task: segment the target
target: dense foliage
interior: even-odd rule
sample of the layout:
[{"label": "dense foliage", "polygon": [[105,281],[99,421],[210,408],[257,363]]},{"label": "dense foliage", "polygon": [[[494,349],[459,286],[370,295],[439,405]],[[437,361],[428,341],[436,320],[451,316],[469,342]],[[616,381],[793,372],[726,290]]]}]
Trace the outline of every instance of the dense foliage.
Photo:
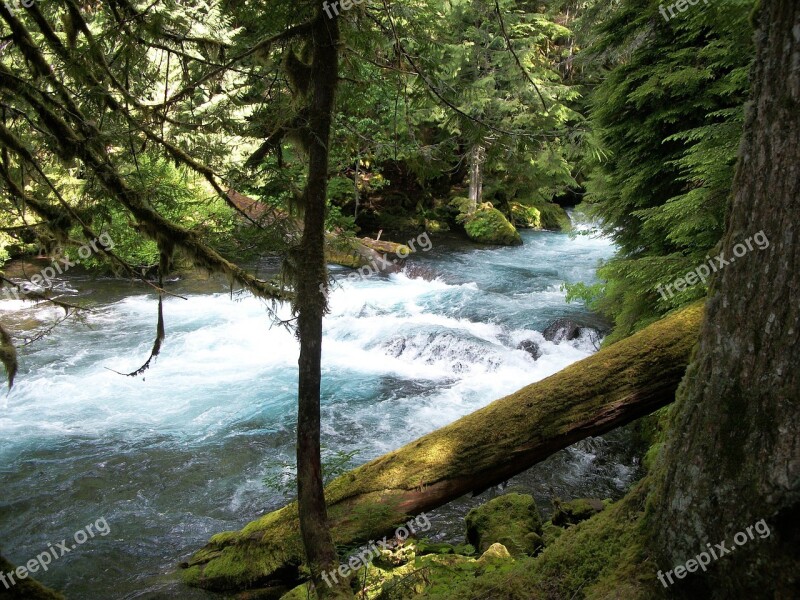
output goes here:
[{"label": "dense foliage", "polygon": [[590,113],[593,129],[600,142],[603,159],[596,162],[586,185],[592,210],[619,245],[619,255],[599,271],[608,283],[593,291],[595,306],[615,318],[618,337],[650,323],[666,312],[706,295],[705,285],[698,285],[672,295],[657,290],[705,262],[723,233],[748,85],[747,75],[752,57],[751,28],[748,18],[752,3],[745,0],[698,6],[667,21],[661,17],[658,1],[624,0],[600,27],[601,35],[590,51],[612,62],[612,66],[592,92]]}]

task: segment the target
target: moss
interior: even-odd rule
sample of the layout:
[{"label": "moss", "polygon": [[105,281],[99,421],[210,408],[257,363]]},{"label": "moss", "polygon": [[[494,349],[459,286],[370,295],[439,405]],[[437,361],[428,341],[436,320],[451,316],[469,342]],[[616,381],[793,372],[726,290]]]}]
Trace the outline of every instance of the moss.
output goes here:
[{"label": "moss", "polygon": [[467,541],[481,553],[497,542],[503,543],[513,555],[520,555],[531,549],[525,535],[542,533],[542,521],[532,496],[514,493],[510,493],[491,500],[483,505],[473,509],[466,515]]},{"label": "moss", "polygon": [[471,209],[472,203],[469,198],[463,197],[455,197],[447,204],[453,209],[460,215],[465,215],[469,213]]},{"label": "moss", "polygon": [[281,596],[280,600],[312,600],[317,598],[316,593],[309,583],[303,583],[293,589],[288,593]]},{"label": "moss", "polygon": [[[432,542],[427,540],[420,540],[416,545],[416,551],[418,555],[433,554],[455,554],[457,547],[452,545],[452,544]],[[474,553],[474,547],[471,552]]]},{"label": "moss", "polygon": [[[517,226],[526,226],[537,229],[568,232],[572,230],[572,224],[565,210],[557,204],[533,198],[515,200],[509,203],[510,216]],[[522,225],[526,221],[533,225]]]},{"label": "moss", "polygon": [[567,232],[572,230],[572,224],[565,210],[559,205],[552,203],[541,203],[536,206],[541,214],[541,227],[546,230]]},{"label": "moss", "polygon": [[509,203],[509,216],[512,223],[517,227],[523,228],[538,229],[542,229],[542,216],[540,210],[532,206],[527,206],[517,203]]},{"label": "moss", "polygon": [[494,571],[487,571],[455,585],[434,584],[417,598],[447,598],[451,600],[473,600],[477,598],[502,598],[506,600],[532,600],[556,598],[616,599],[641,600],[659,597],[658,583],[655,578],[656,568],[648,562],[644,547],[641,522],[647,487],[640,484],[624,499],[607,510],[580,524],[566,530],[536,558],[524,558],[513,563],[505,561],[506,565]]},{"label": "moss", "polygon": [[522,244],[522,239],[514,227],[499,210],[492,208],[481,208],[467,217],[465,221],[465,229],[470,239],[479,243],[488,244],[513,246]]},{"label": "moss", "polygon": [[564,529],[552,524],[552,522],[548,521],[543,526],[542,536],[545,547],[549,546],[557,540],[560,536],[563,533]]},{"label": "moss", "polygon": [[605,508],[603,501],[595,499],[576,499],[568,502],[556,502],[556,509],[552,518],[552,523],[557,526],[574,525],[590,518]]}]

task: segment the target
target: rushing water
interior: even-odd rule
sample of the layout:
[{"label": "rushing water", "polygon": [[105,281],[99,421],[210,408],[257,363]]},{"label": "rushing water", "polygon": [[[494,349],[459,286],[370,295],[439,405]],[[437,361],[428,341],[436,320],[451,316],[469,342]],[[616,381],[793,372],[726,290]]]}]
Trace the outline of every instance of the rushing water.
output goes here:
[{"label": "rushing water", "polygon": [[[205,598],[204,592],[177,588],[175,566],[216,532],[233,529],[284,503],[288,492],[278,484],[290,469],[294,448],[297,343],[288,329],[271,323],[264,304],[246,295],[231,298],[217,282],[177,282],[172,288],[186,297],[165,300],[167,339],[157,363],[141,378],[124,378],[109,370],[132,371],[148,356],[155,328],[155,297],[129,284],[72,277],[63,284],[96,305],[78,321],[69,321],[21,351],[21,367],[15,387],[0,403],[0,542],[4,556],[20,565],[88,524],[105,517],[111,534],[86,541],[35,576],[73,598]],[[590,337],[556,345],[543,340],[540,331],[557,316],[585,315],[581,306],[565,304],[562,282],[593,281],[598,260],[609,257],[614,249],[605,238],[525,231],[523,247],[487,249],[444,240],[409,259],[403,272],[356,281],[343,280],[331,295],[331,313],[326,319],[323,358],[323,443],[328,451],[358,451],[355,462],[364,462],[561,369],[596,350]],[[570,448],[515,480],[543,502],[552,496],[618,495],[631,480],[632,463],[609,437]],[[0,313],[11,328],[33,332],[58,318],[60,311],[44,306],[22,308],[16,301],[2,301]],[[432,532],[447,540],[460,535],[457,520],[471,501],[465,500],[437,513]],[[537,340],[544,355],[536,361],[516,346],[524,339]]]}]

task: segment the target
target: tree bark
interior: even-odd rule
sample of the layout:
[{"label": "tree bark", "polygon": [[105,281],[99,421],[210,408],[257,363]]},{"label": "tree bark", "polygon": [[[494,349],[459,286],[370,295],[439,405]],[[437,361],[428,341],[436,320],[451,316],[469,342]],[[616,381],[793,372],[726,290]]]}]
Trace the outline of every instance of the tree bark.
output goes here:
[{"label": "tree bark", "polygon": [[[542,381],[529,386],[447,426],[341,476],[325,489],[335,543],[348,546],[387,535],[411,516],[433,509],[470,492],[479,492],[508,479],[562,449],[586,437],[600,435],[658,409],[672,401],[695,342],[703,308],[695,306],[667,318]],[[218,534],[192,558],[183,577],[187,583],[215,590],[239,590],[267,585],[277,579],[297,579],[303,554],[298,529],[298,505],[292,504],[255,521],[239,532]]]},{"label": "tree bark", "polygon": [[[712,285],[698,350],[679,393],[675,420],[658,470],[650,517],[651,544],[662,569],[666,571],[723,541],[736,549],[735,535],[765,518],[771,532],[765,539],[748,539],[747,546],[712,562],[707,572],[689,576],[671,589],[688,597],[723,598],[800,598],[800,412],[797,405],[800,398],[800,301],[800,230],[797,225],[800,196],[800,5],[796,0],[762,0],[756,38],[757,51],[751,78],[753,84],[734,185],[734,196],[721,249],[730,261]],[[734,247],[762,230],[770,247],[737,257]]]},{"label": "tree bark", "polygon": [[330,133],[338,73],[338,51],[339,29],[337,16],[328,19],[320,8],[312,30],[311,92],[309,118],[309,171],[304,197],[303,233],[295,267],[298,319],[298,334],[300,345],[298,391],[297,468],[299,523],[306,560],[319,598],[337,596],[337,590],[326,586],[321,575],[338,567],[338,558],[329,527],[324,493],[320,451],[320,410],[321,354],[323,331],[323,317],[326,310],[324,287],[327,283],[325,252],[325,219],[328,179]]},{"label": "tree bark", "polygon": [[485,149],[481,144],[477,144],[470,150],[470,178],[469,189],[470,213],[475,212],[482,199],[483,164],[485,159]]}]

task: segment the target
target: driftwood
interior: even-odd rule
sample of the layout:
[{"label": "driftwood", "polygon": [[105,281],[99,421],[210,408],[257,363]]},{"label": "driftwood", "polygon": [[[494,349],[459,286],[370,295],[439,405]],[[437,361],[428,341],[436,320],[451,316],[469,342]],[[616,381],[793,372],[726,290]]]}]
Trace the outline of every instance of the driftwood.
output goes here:
[{"label": "driftwood", "polygon": [[[355,269],[371,266],[375,272],[392,271],[391,267],[385,269],[384,265],[395,264],[398,258],[404,258],[413,250],[402,244],[364,237],[359,239],[343,235],[341,231],[334,231],[326,234],[326,257],[328,262]],[[297,242],[303,230],[302,220],[281,209],[276,208],[240,193],[233,189],[228,189],[227,196],[230,202],[253,223],[280,230],[284,240]]]},{"label": "driftwood", "polygon": [[[602,434],[652,412],[671,402],[687,366],[699,329],[703,306],[695,305],[659,321],[631,337],[614,344],[548,378],[501,399],[449,425],[343,475],[326,487],[330,522],[336,544],[350,546],[386,535],[411,516],[431,510],[470,492],[478,492],[506,480],[581,439]],[[298,579],[303,558],[296,507],[294,503],[252,522],[241,531],[218,534],[184,566],[185,583],[215,590],[241,590],[268,586]]]}]

